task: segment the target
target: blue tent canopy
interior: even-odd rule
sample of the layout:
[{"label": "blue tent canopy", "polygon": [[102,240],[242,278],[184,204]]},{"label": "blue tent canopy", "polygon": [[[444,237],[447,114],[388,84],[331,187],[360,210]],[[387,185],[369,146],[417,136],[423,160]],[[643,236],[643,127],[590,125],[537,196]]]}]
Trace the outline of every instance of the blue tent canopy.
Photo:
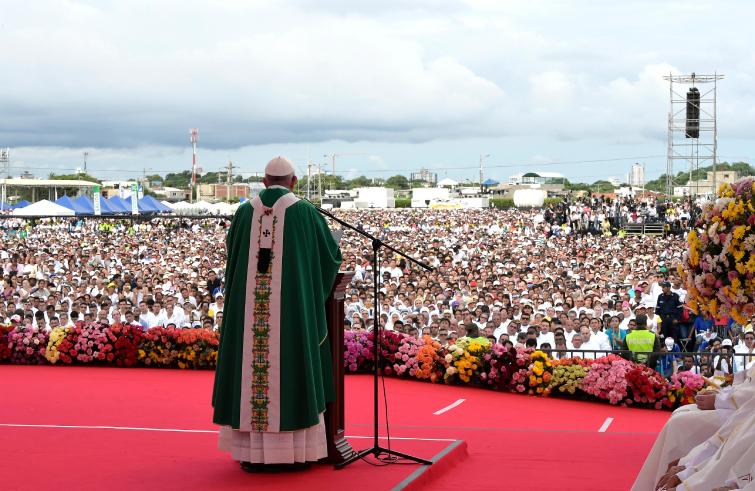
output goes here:
[{"label": "blue tent canopy", "polygon": [[88,210],[84,207],[67,196],[63,196],[56,200],[55,203],[69,209],[74,211],[78,215],[84,215],[93,214],[93,212],[88,212]]},{"label": "blue tent canopy", "polygon": [[488,179],[482,182],[483,186],[491,186],[498,185],[499,183],[499,182],[492,179]]},{"label": "blue tent canopy", "polygon": [[14,210],[15,209],[23,208],[31,204],[30,202],[26,200],[23,200],[13,205]]},{"label": "blue tent canopy", "polygon": [[80,196],[74,200],[73,199],[74,204],[87,211],[87,215],[94,215],[94,208],[91,200],[85,196]]},{"label": "blue tent canopy", "polygon": [[[138,210],[140,214],[144,213],[145,214],[157,213],[159,210],[142,199],[137,201]],[[129,210],[131,210],[133,195],[124,200],[128,206]]]},{"label": "blue tent canopy", "polygon": [[13,205],[0,201],[0,210],[4,211],[5,210],[9,210],[14,209]]},{"label": "blue tent canopy", "polygon": [[[88,213],[92,215],[94,214],[94,207],[93,200],[86,196],[81,196],[73,201],[92,213]],[[100,203],[101,211],[101,215],[111,215],[117,213],[111,209],[106,199],[102,198]]]},{"label": "blue tent canopy", "polygon": [[144,196],[140,202],[144,202],[154,208],[159,212],[171,212],[172,210],[171,208],[165,205],[157,200],[151,196]]},{"label": "blue tent canopy", "polygon": [[124,200],[118,196],[114,196],[106,200],[103,200],[103,202],[107,202],[108,206],[112,210],[116,213],[131,213],[131,205]]}]

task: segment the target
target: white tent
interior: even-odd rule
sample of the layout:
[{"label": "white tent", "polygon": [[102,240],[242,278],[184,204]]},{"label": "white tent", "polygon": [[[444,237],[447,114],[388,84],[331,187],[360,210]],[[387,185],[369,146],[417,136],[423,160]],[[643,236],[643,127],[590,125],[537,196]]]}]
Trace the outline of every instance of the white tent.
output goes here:
[{"label": "white tent", "polygon": [[213,209],[213,204],[203,200],[201,200],[192,204],[191,207],[194,208],[203,210],[208,211],[212,211]]},{"label": "white tent", "polygon": [[224,202],[218,202],[211,205],[211,213],[225,215],[233,214],[235,210],[234,205]]},{"label": "white tent", "polygon": [[161,201],[162,204],[172,209],[174,208],[174,203],[173,203],[166,201]]},{"label": "white tent", "polygon": [[41,200],[23,208],[13,210],[13,216],[75,216],[75,211],[47,200]]},{"label": "white tent", "polygon": [[445,178],[437,183],[437,186],[440,187],[450,186],[453,187],[458,185],[458,182],[450,178]]}]

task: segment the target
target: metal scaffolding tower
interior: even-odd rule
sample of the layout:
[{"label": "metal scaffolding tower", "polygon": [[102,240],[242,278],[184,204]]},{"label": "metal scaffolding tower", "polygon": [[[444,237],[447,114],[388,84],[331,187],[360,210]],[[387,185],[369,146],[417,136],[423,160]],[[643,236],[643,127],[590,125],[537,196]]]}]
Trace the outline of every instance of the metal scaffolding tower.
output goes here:
[{"label": "metal scaffolding tower", "polygon": [[662,77],[669,82],[668,145],[667,150],[666,195],[674,195],[674,161],[682,161],[689,172],[689,184],[686,194],[697,194],[697,189],[691,188],[694,176],[701,166],[713,165],[713,190],[717,189],[716,176],[717,154],[717,81],[725,77],[719,74],[703,75],[692,73],[688,75],[670,75]]}]

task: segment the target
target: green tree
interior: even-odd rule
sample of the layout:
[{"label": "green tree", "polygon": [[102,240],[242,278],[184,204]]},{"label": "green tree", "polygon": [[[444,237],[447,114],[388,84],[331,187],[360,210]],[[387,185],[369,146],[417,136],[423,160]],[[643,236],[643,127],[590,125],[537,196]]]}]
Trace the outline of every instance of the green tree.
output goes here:
[{"label": "green tree", "polygon": [[73,174],[57,175],[51,172],[48,176],[50,180],[83,180],[97,183],[101,183],[101,181],[93,176],[84,173],[78,174]]},{"label": "green tree", "polygon": [[388,178],[385,182],[385,186],[392,188],[395,190],[400,189],[409,189],[409,180],[405,176],[401,175],[395,175]]},{"label": "green tree", "polygon": [[609,181],[603,180],[597,180],[589,187],[592,192],[604,193],[608,193],[614,191],[614,187]]}]

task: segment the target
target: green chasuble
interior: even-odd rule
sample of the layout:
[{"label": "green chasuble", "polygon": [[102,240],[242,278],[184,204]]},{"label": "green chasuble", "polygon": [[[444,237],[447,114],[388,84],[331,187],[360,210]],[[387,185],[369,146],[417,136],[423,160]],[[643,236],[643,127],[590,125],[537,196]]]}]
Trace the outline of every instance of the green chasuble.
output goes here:
[{"label": "green chasuble", "polygon": [[[213,393],[214,423],[242,430],[249,427],[248,415],[250,405],[254,408],[255,419],[247,431],[294,431],[317,425],[327,402],[334,400],[330,347],[328,342],[325,303],[334,283],[342,258],[340,250],[323,218],[311,204],[294,198],[287,189],[274,187],[261,191],[259,201],[243,203],[235,214],[226,240],[228,257],[225,285],[226,300]],[[283,196],[288,208],[283,208],[282,261],[279,265],[280,275],[280,312],[270,316],[269,331],[279,331],[279,350],[271,349],[280,359],[260,360],[259,344],[252,345],[251,341],[259,342],[259,317],[266,319],[267,304],[260,303],[259,285],[270,286],[257,273],[257,257],[250,257],[250,239],[270,236],[262,223],[263,215],[271,215],[276,203]],[[244,374],[251,370],[244,360],[255,368],[254,376],[266,375],[268,371],[279,370],[279,386],[268,389],[256,377],[253,390],[252,379],[244,380]],[[276,413],[274,425],[267,426],[268,401],[272,398],[279,398],[277,405],[268,404]],[[250,323],[250,309],[254,311],[256,325]],[[248,284],[255,284],[255,292],[247,292]],[[242,400],[242,393],[250,394],[254,395],[248,400]],[[275,229],[276,221],[272,222],[273,236],[279,236]],[[254,209],[264,209],[258,218]],[[248,283],[248,275],[256,279],[254,283]],[[256,237],[252,227],[259,227]],[[264,424],[258,424],[261,413]],[[268,352],[263,346],[263,359]]]}]

